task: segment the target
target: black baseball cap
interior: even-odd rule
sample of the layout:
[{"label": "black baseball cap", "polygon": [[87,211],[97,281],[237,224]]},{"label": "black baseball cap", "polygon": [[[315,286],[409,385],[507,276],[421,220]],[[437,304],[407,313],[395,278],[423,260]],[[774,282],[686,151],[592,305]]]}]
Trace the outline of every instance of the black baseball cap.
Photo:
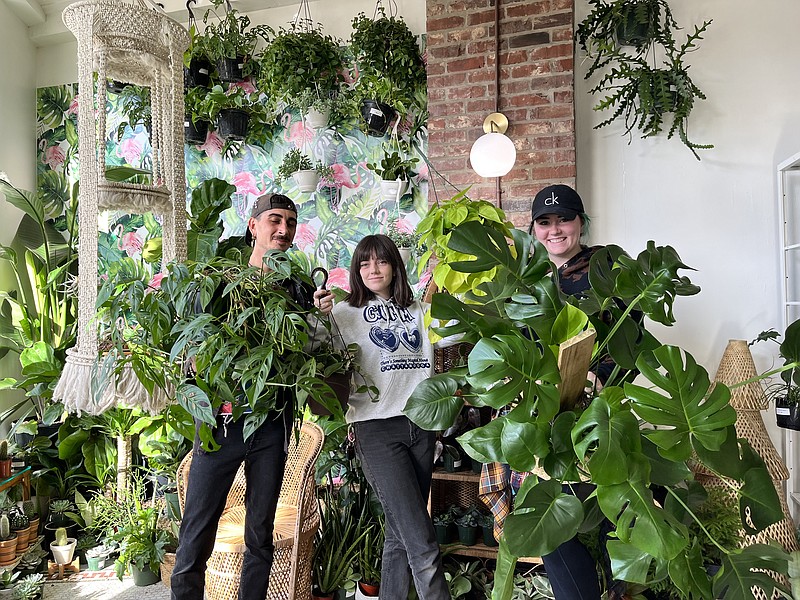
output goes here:
[{"label": "black baseball cap", "polygon": [[572,219],[585,212],[582,200],[578,193],[569,186],[561,184],[545,187],[537,193],[533,201],[531,211],[531,217],[532,221],[546,214],[554,214],[566,217]]},{"label": "black baseball cap", "polygon": [[[283,209],[293,211],[296,215],[298,211],[295,204],[289,197],[281,194],[264,194],[257,199],[251,211],[251,217],[256,218],[264,212],[269,210],[278,209]],[[248,245],[252,244],[252,235],[248,226],[245,233],[245,241]]]}]

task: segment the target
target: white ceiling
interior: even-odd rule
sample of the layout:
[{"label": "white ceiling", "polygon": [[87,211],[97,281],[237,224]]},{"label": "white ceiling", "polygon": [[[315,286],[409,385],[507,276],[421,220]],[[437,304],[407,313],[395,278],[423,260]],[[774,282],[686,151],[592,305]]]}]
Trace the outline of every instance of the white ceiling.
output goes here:
[{"label": "white ceiling", "polygon": [[[36,46],[46,46],[62,43],[74,39],[71,33],[67,30],[62,21],[61,16],[63,9],[74,0],[0,0],[4,2],[21,21],[29,27],[29,37]],[[297,0],[232,0],[233,6],[241,12],[251,12],[297,4]],[[188,14],[184,0],[161,0],[167,14],[180,23],[186,23],[188,19]],[[209,0],[200,0],[193,8],[194,14],[199,17],[204,13],[204,7],[210,5]],[[145,3],[150,0],[140,0]]]}]

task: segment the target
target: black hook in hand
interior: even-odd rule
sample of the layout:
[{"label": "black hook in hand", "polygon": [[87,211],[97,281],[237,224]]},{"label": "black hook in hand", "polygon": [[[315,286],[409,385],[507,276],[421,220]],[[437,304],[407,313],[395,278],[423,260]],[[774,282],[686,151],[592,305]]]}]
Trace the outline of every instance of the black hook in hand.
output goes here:
[{"label": "black hook in hand", "polygon": [[[327,270],[322,267],[315,267],[311,272],[311,278],[317,290],[326,289],[327,284],[329,275]],[[316,275],[321,273],[323,276],[321,284],[318,284]]]}]

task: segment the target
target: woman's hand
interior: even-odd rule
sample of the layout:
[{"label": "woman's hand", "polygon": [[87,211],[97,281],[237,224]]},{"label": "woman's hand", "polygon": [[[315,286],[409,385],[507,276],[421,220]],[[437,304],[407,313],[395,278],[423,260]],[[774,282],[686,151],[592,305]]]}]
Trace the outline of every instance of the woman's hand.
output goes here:
[{"label": "woman's hand", "polygon": [[313,297],[315,305],[323,315],[328,315],[332,310],[334,303],[333,295],[329,290],[323,289],[319,289],[314,292]]}]

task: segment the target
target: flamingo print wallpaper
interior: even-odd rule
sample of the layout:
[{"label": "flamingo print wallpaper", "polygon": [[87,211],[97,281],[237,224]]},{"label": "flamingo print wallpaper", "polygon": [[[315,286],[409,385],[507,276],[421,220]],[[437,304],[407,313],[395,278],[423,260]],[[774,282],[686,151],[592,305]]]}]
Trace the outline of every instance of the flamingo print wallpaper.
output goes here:
[{"label": "flamingo print wallpaper", "polygon": [[[309,267],[324,266],[330,273],[329,286],[348,289],[347,277],[351,254],[358,241],[365,235],[386,232],[389,224],[396,220],[399,231],[413,231],[427,210],[428,167],[423,159],[427,145],[427,131],[424,124],[401,123],[400,127],[411,139],[415,154],[420,159],[410,189],[399,199],[383,200],[380,189],[380,178],[366,166],[379,162],[388,139],[366,136],[354,122],[331,122],[325,129],[308,128],[296,112],[286,112],[272,128],[265,142],[259,146],[243,145],[226,149],[223,140],[211,132],[202,146],[185,146],[187,205],[194,189],[205,180],[217,177],[235,186],[231,209],[224,213],[224,238],[243,235],[250,209],[258,196],[267,192],[281,192],[292,198],[299,208],[299,222],[293,251],[305,253]],[[77,85],[64,85],[37,89],[37,184],[53,216],[59,215],[68,204],[72,187],[77,178]],[[152,269],[142,258],[150,239],[161,237],[160,223],[153,215],[134,215],[108,212],[101,216],[98,248],[101,274],[122,255],[141,261],[143,270]],[[151,158],[149,136],[143,125],[128,126],[113,94],[109,94],[106,143],[106,165],[148,169]],[[322,181],[314,193],[301,193],[291,178],[276,182],[277,171],[283,157],[293,147],[332,167],[334,177]],[[419,291],[430,276],[426,273],[419,281],[413,256],[408,271],[412,285]]]}]

